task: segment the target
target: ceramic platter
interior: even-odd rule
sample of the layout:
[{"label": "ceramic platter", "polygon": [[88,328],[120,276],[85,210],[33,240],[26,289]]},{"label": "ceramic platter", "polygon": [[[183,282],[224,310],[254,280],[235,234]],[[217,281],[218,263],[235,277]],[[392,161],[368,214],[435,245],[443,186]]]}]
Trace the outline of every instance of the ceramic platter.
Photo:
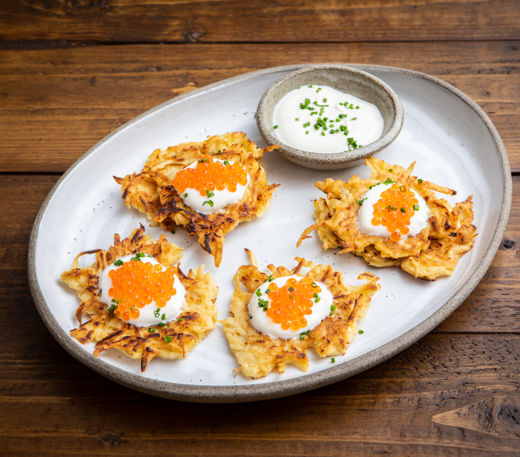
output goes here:
[{"label": "ceramic platter", "polygon": [[[200,141],[211,135],[243,130],[251,140],[263,146],[254,118],[258,102],[268,86],[302,65],[267,69],[231,78],[173,99],[147,112],[119,128],[82,156],[62,177],[46,199],[34,224],[29,251],[29,278],[35,303],[46,325],[60,344],[76,358],[97,372],[117,382],[140,391],[168,398],[201,402],[236,402],[280,397],[330,384],[378,364],[412,344],[436,326],[455,310],[476,286],[488,268],[499,246],[507,221],[511,200],[511,176],[506,153],[498,133],[484,112],[463,93],[440,80],[418,72],[379,66],[357,66],[383,80],[393,88],[402,102],[405,113],[404,126],[398,138],[377,156],[388,162],[405,166],[416,160],[415,176],[458,190],[457,196],[448,198],[452,204],[473,195],[478,236],[474,248],[462,258],[452,276],[432,282],[416,279],[396,268],[379,269],[367,266],[360,258],[322,250],[315,235],[296,249],[296,241],[304,229],[313,223],[313,200],[322,195],[312,184],[327,177],[346,180],[355,174],[368,178],[368,168],[363,166],[339,171],[318,171],[299,167],[273,152],[266,154],[264,161],[269,183],[280,183],[264,217],[241,225],[226,237],[221,268],[214,268],[212,258],[181,230],[166,236],[186,250],[181,263],[186,269],[204,264],[218,282],[219,294],[217,302],[219,319],[228,317],[233,275],[239,266],[249,262],[244,248],[252,249],[263,269],[268,264],[295,266],[295,255],[330,265],[343,272],[346,284],[357,284],[358,273],[369,271],[379,276],[382,289],[375,295],[366,318],[361,324],[364,333],[356,336],[345,356],[322,359],[310,356],[310,370],[304,373],[290,366],[284,374],[272,374],[260,380],[247,380],[233,371],[237,366],[219,325],[182,361],[152,360],[145,373],[140,373],[139,360],[131,360],[114,350],[93,357],[93,344],[81,345],[68,334],[77,324],[73,314],[78,304],[76,296],[58,280],[61,273],[69,268],[75,255],[81,251],[110,247],[115,232],[125,237],[142,222],[153,237],[158,237],[163,230],[150,227],[143,215],[125,208],[113,176],[122,176],[141,169],[148,156],[154,149],[189,141]],[[85,255],[83,266],[92,263],[94,258]]]}]

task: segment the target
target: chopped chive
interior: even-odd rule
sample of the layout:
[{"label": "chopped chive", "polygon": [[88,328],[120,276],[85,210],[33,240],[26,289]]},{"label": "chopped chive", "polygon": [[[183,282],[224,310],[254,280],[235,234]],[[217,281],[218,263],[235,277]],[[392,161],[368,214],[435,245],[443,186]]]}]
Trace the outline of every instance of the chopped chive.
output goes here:
[{"label": "chopped chive", "polygon": [[109,307],[108,311],[111,316],[114,316],[114,313],[117,307],[117,305],[113,304]]},{"label": "chopped chive", "polygon": [[406,212],[405,208],[401,207],[400,210],[402,213],[406,213]]},{"label": "chopped chive", "polygon": [[208,159],[203,158],[205,159],[200,159],[199,162],[200,163],[208,162]]},{"label": "chopped chive", "polygon": [[307,330],[307,331],[300,333],[299,338],[300,340],[304,340],[306,336],[308,336],[310,334],[311,330]]},{"label": "chopped chive", "polygon": [[358,330],[359,335],[360,334],[364,334],[364,330],[360,330],[362,329]]},{"label": "chopped chive", "polygon": [[226,166],[229,165],[229,161],[228,160],[224,160],[223,164]]},{"label": "chopped chive", "polygon": [[292,286],[287,289],[291,292],[295,291],[294,290],[294,289]]},{"label": "chopped chive", "polygon": [[273,128],[274,129],[278,129],[278,125],[274,125]]},{"label": "chopped chive", "polygon": [[264,312],[267,311],[268,307],[268,301],[260,298],[258,300],[258,306],[262,308]]},{"label": "chopped chive", "polygon": [[119,266],[123,265],[124,262],[120,259],[116,260],[116,262],[115,260],[114,265]]},{"label": "chopped chive", "polygon": [[164,312],[161,316],[161,320],[165,320],[165,316],[166,317]]},{"label": "chopped chive", "polygon": [[319,297],[318,293],[316,293],[313,295],[314,299],[314,300],[316,303],[320,301],[321,298]]},{"label": "chopped chive", "polygon": [[154,317],[159,318],[160,314],[160,308],[157,308],[154,312]]},{"label": "chopped chive", "polygon": [[420,208],[418,204],[415,204],[414,203],[413,208],[415,211],[419,211]]},{"label": "chopped chive", "polygon": [[208,198],[210,198],[214,196],[215,194],[209,190],[206,190],[206,194]]},{"label": "chopped chive", "polygon": [[259,290],[261,289],[257,289],[256,292],[256,294],[259,298],[262,294],[263,293]]},{"label": "chopped chive", "polygon": [[330,361],[331,363],[335,363],[336,360],[333,356]]},{"label": "chopped chive", "polygon": [[185,319],[183,317],[179,317],[178,319],[177,317],[177,322],[181,322]]},{"label": "chopped chive", "polygon": [[357,198],[356,201],[360,207],[361,206],[362,206],[364,202],[365,201],[366,201],[368,197],[365,197],[359,200]]},{"label": "chopped chive", "polygon": [[149,333],[154,333],[156,331],[154,327],[149,327],[148,330]]},{"label": "chopped chive", "polygon": [[164,339],[165,343],[171,343],[172,339],[173,338],[169,335],[167,335]]},{"label": "chopped chive", "polygon": [[183,198],[187,198],[188,194],[186,191],[183,195]]},{"label": "chopped chive", "polygon": [[163,327],[167,325],[165,324],[167,323],[161,322],[157,324],[159,327]]},{"label": "chopped chive", "polygon": [[391,178],[387,178],[384,182],[385,185],[388,185],[394,183],[394,182]]},{"label": "chopped chive", "polygon": [[207,204],[211,207],[215,206],[214,205],[214,202],[211,200],[206,200],[208,201],[204,201],[203,204],[203,205]]},{"label": "chopped chive", "polygon": [[268,288],[269,289],[266,289],[265,293],[268,294],[272,291]]}]

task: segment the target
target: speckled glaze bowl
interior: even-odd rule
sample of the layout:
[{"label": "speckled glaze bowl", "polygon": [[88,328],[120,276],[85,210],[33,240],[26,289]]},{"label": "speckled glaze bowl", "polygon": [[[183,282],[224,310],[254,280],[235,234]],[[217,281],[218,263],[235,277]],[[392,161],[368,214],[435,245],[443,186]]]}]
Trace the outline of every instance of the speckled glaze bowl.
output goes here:
[{"label": "speckled glaze bowl", "polygon": [[[402,128],[404,114],[402,106],[396,94],[386,83],[366,72],[346,65],[336,64],[317,64],[294,72],[281,79],[269,88],[260,100],[256,114],[256,121],[260,132],[264,140],[270,145],[277,144],[281,147],[277,151],[288,160],[308,168],[327,170],[347,168],[360,164],[365,158],[369,157],[389,145],[397,136]],[[383,132],[379,139],[356,150],[331,153],[310,152],[299,149],[282,142],[276,135],[273,129],[273,111],[278,101],[288,92],[300,86],[309,84],[324,85],[332,87],[343,92],[352,94],[377,106],[384,120]]]}]

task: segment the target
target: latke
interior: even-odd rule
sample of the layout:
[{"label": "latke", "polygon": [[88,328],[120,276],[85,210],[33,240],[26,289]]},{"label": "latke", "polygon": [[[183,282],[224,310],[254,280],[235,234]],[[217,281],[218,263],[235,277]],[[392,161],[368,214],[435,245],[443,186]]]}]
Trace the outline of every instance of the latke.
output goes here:
[{"label": "latke", "polygon": [[[171,232],[178,226],[184,227],[190,235],[196,236],[203,249],[214,257],[215,266],[220,266],[224,240],[224,235],[233,230],[240,222],[247,221],[264,214],[277,184],[268,185],[262,162],[263,153],[277,148],[277,146],[260,149],[241,132],[235,132],[217,136],[212,136],[202,142],[193,142],[156,150],[151,154],[141,172],[128,175],[123,178],[113,177],[122,187],[122,197],[126,205],[146,214],[153,225],[158,225]],[[245,168],[250,178],[244,195],[239,202],[228,205],[223,211],[203,215],[186,205],[172,183],[177,172],[198,160],[203,160],[208,154],[220,160],[234,161],[238,160]]]},{"label": "latke", "polygon": [[[328,265],[316,265],[302,258],[296,258],[297,264],[291,271],[285,267],[267,266],[273,278],[291,275],[305,276],[309,275],[312,280],[323,282],[333,294],[335,309],[302,339],[286,339],[270,337],[256,330],[250,323],[248,304],[255,290],[268,279],[268,275],[259,270],[251,253],[252,265],[242,265],[237,271],[234,277],[235,290],[233,294],[230,309],[230,317],[222,321],[224,333],[239,366],[239,371],[246,377],[256,379],[275,371],[282,373],[288,365],[294,365],[303,371],[307,371],[309,364],[307,349],[313,349],[320,357],[326,357],[343,355],[358,330],[358,320],[363,318],[368,310],[372,295],[381,287],[376,283],[379,278],[370,273],[362,273],[358,278],[368,282],[361,286],[348,286],[344,284],[342,274]],[[301,274],[302,267],[308,269],[306,275]]]},{"label": "latke", "polygon": [[[98,282],[99,274],[115,260],[129,254],[143,253],[152,256],[165,267],[174,266],[182,257],[182,249],[168,242],[164,235],[157,240],[149,239],[142,226],[130,234],[128,238],[121,240],[118,234],[114,234],[114,244],[107,250],[97,249],[79,253],[73,261],[72,268],[61,275],[61,279],[76,292],[81,302],[75,314],[80,326],[70,331],[71,335],[83,344],[90,341],[95,342],[94,355],[98,356],[103,351],[113,348],[125,353],[128,357],[141,360],[141,371],[144,371],[153,358],[179,359],[184,357],[215,327],[217,312],[215,305],[218,289],[212,277],[207,273],[203,273],[203,267],[189,271],[187,275],[177,268],[179,278],[186,290],[186,301],[178,318],[162,326],[140,327],[127,323],[111,314],[106,304],[100,301],[101,295]],[[80,257],[89,254],[95,254],[96,260],[90,267],[78,268],[78,261]]]},{"label": "latke", "polygon": [[[297,246],[315,229],[324,249],[341,248],[340,253],[352,253],[363,258],[370,265],[378,267],[399,266],[405,271],[416,277],[431,280],[452,274],[461,256],[473,247],[476,228],[473,224],[473,209],[472,196],[452,207],[447,201],[436,197],[435,192],[453,195],[457,192],[411,175],[415,162],[407,169],[397,165],[390,165],[378,158],[369,158],[364,162],[371,170],[370,178],[365,180],[355,175],[348,181],[327,179],[323,182],[318,182],[314,185],[326,194],[326,197],[314,201],[316,223],[305,230],[298,241]],[[427,227],[415,236],[409,236],[401,242],[391,241],[388,237],[364,234],[360,231],[357,222],[357,217],[362,197],[370,188],[388,179],[409,186],[425,200],[430,212]]]}]

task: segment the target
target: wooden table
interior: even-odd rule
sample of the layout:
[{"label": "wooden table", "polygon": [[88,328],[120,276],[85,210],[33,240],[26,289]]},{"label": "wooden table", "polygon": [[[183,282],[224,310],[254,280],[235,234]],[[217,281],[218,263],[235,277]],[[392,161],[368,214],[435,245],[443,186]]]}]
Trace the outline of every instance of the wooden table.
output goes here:
[{"label": "wooden table", "polygon": [[320,62],[370,63],[410,68],[439,76],[468,94],[488,113],[504,140],[512,167],[515,196],[520,190],[520,2],[516,1],[467,0],[277,1],[194,1],[74,0],[57,2],[4,0],[0,8],[0,135],[1,231],[0,324],[0,455],[16,456],[115,455],[309,456],[346,455],[376,456],[520,456],[520,202],[514,198],[511,216],[502,246],[483,281],[458,310],[438,328],[409,349],[377,367],[325,388],[283,399],[250,404],[204,405],[167,401],[134,392],[97,375],[68,355],[46,330],[33,304],[26,278],[27,243],[32,224],[43,199],[62,173],[84,152],[118,126],[142,112],[182,92],[249,71],[277,65]]}]

